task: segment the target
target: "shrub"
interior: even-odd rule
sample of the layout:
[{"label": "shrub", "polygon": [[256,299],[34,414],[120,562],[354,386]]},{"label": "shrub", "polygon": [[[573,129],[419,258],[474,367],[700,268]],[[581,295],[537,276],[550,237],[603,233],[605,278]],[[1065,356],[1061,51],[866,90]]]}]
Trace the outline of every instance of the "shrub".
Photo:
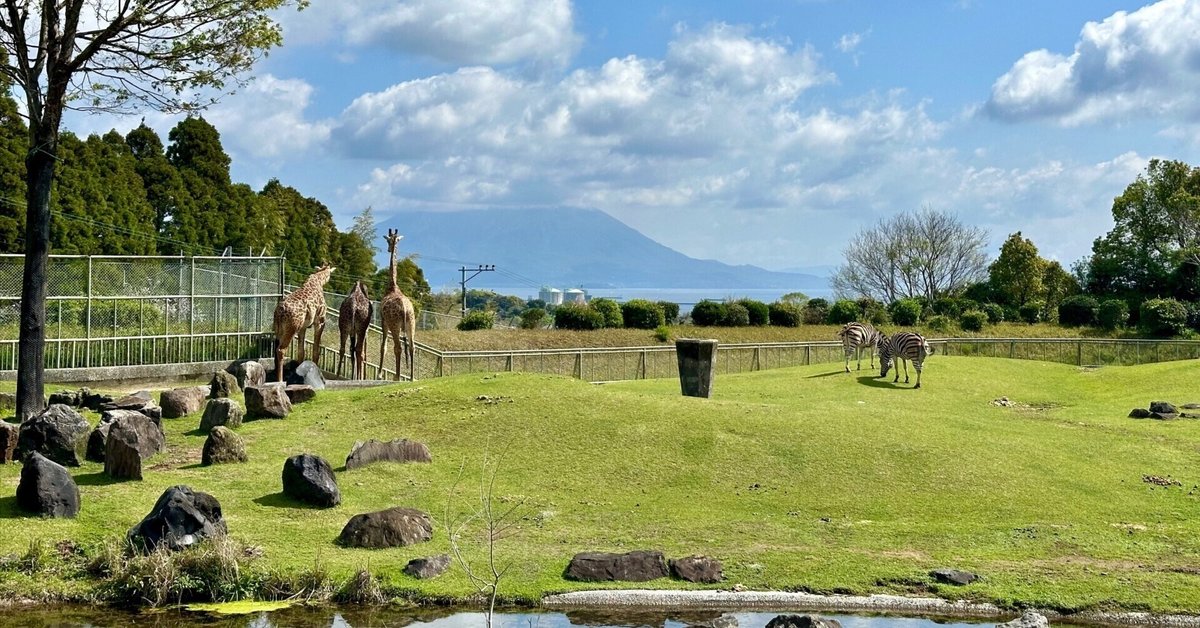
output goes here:
[{"label": "shrub", "polygon": [[804,324],[814,324],[819,325],[825,323],[828,316],[829,304],[827,300],[820,298],[815,298],[806,302],[804,306],[802,319]]},{"label": "shrub", "polygon": [[1039,301],[1033,301],[1019,307],[1018,312],[1019,319],[1029,324],[1035,324],[1040,320],[1043,304]]},{"label": "shrub", "polygon": [[468,331],[488,329],[492,329],[494,325],[494,312],[475,310],[467,313],[457,324],[458,331]]},{"label": "shrub", "polygon": [[753,326],[764,326],[769,324],[769,309],[768,305],[760,301],[749,299],[742,299],[736,302],[747,309],[749,316],[749,324]]},{"label": "shrub", "polygon": [[974,310],[981,310],[981,304],[975,300],[967,298],[959,298],[956,300],[960,318],[963,313]]},{"label": "shrub", "polygon": [[958,302],[955,298],[943,297],[935,300],[932,305],[932,309],[935,314],[955,318],[960,314],[961,310]]},{"label": "shrub", "polygon": [[989,319],[986,313],[977,309],[964,311],[960,316],[960,325],[964,330],[976,332],[981,331]]},{"label": "shrub", "polygon": [[1021,320],[1019,310],[1016,306],[1010,305],[1003,305],[1002,307],[1004,320],[1015,322]]},{"label": "shrub", "polygon": [[981,309],[987,316],[989,324],[997,324],[1004,321],[1006,319],[1004,310],[1000,305],[993,303],[986,303],[981,306]]},{"label": "shrub", "polygon": [[592,330],[604,328],[604,316],[587,305],[575,303],[565,303],[556,308],[554,315],[555,327],[560,329],[577,330]]},{"label": "shrub", "polygon": [[1087,295],[1075,295],[1066,298],[1058,305],[1058,320],[1060,325],[1067,326],[1085,326],[1094,324],[1098,313],[1099,304],[1095,298]]},{"label": "shrub", "polygon": [[1168,298],[1166,299],[1153,299],[1143,302],[1140,308],[1139,325],[1144,333],[1158,337],[1168,337],[1181,334],[1186,330],[1188,314],[1187,309],[1182,302]]},{"label": "shrub", "polygon": [[841,325],[855,321],[860,318],[861,310],[856,302],[848,299],[838,299],[829,310],[827,318],[828,323],[837,325]]},{"label": "shrub", "polygon": [[660,325],[655,330],[654,336],[657,341],[662,342],[669,342],[672,338],[671,328],[666,325]]},{"label": "shrub", "polygon": [[919,321],[923,308],[921,302],[915,299],[907,298],[905,299],[900,299],[890,305],[889,310],[893,323],[902,326],[913,326]]},{"label": "shrub", "polygon": [[540,328],[547,315],[544,309],[536,307],[532,307],[522,312],[520,316],[521,320],[520,326],[524,329],[535,329]]},{"label": "shrub", "polygon": [[[141,324],[144,329],[149,330],[160,328],[163,324],[162,310],[157,306],[137,300],[124,300],[109,302],[98,300],[92,302],[91,320],[93,327],[113,327],[115,317],[116,326],[120,328],[137,328]],[[62,318],[67,319],[69,309],[74,311],[78,324],[86,327],[88,319],[86,304],[69,302],[73,307],[64,306]],[[46,307],[48,319],[57,319],[57,305],[51,301]]]},{"label": "shrub", "polygon": [[1121,328],[1127,325],[1129,318],[1130,310],[1128,305],[1125,301],[1118,299],[1108,299],[1099,304],[1096,317],[1098,325],[1102,328],[1108,330],[1113,330]]},{"label": "shrub", "polygon": [[796,304],[781,301],[777,301],[769,305],[769,318],[771,326],[788,327],[797,327],[802,323],[804,311],[802,307]]},{"label": "shrub", "polygon": [[726,304],[718,302],[705,300],[695,304],[691,312],[692,322],[698,326],[714,326],[722,324],[725,317],[725,312]]},{"label": "shrub", "polygon": [[929,318],[926,323],[927,328],[940,333],[946,333],[953,329],[954,325],[953,319],[948,316],[942,315],[936,315]]},{"label": "shrub", "polygon": [[605,328],[620,328],[624,326],[622,311],[621,307],[616,301],[606,298],[595,298],[590,303],[590,307],[601,314],[603,318]]},{"label": "shrub", "polygon": [[680,313],[680,308],[678,303],[667,301],[659,301],[655,303],[661,308],[666,324],[672,324],[678,321]]},{"label": "shrub", "polygon": [[625,326],[636,329],[653,329],[665,324],[665,318],[662,309],[658,304],[642,299],[633,299],[620,305]]},{"label": "shrub", "polygon": [[723,326],[734,327],[740,327],[749,326],[750,322],[750,318],[748,309],[739,303],[728,303],[725,307],[722,322]]}]

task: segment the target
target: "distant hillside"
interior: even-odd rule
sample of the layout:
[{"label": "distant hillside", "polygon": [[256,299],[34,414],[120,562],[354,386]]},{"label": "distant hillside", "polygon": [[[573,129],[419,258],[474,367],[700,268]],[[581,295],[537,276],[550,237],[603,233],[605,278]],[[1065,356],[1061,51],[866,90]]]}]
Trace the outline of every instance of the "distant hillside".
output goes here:
[{"label": "distant hillside", "polygon": [[[471,287],[514,286],[514,275],[539,284],[601,288],[720,288],[801,290],[826,287],[827,279],[809,274],[776,272],[749,265],[730,265],[715,261],[691,258],[654,241],[601,211],[580,209],[509,209],[444,212],[403,212],[377,225],[381,233],[395,227],[403,236],[399,254],[419,253],[418,263],[424,270],[428,281],[435,286],[457,283],[459,265],[496,264],[498,272],[484,273],[470,282]],[[379,258],[386,265],[386,255]]]}]

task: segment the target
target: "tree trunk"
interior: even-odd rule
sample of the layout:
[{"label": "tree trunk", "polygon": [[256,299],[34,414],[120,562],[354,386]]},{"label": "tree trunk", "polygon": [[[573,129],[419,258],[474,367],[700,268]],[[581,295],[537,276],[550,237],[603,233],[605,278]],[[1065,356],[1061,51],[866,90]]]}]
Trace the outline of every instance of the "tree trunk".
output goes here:
[{"label": "tree trunk", "polygon": [[50,235],[50,196],[57,150],[56,133],[38,133],[26,159],[27,177],[25,252],[22,292],[17,379],[17,418],[22,421],[44,410],[45,301]]}]

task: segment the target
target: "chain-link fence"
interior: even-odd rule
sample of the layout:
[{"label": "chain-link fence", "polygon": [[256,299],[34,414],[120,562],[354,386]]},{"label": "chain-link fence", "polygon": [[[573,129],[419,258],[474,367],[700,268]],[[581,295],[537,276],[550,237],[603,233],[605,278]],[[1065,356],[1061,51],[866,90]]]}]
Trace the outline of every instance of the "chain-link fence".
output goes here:
[{"label": "chain-link fence", "polygon": [[[84,368],[271,357],[271,326],[273,309],[282,293],[283,259],[274,257],[152,257],[105,256],[51,256],[47,267],[46,368]],[[16,370],[23,255],[0,255],[0,369]]]}]

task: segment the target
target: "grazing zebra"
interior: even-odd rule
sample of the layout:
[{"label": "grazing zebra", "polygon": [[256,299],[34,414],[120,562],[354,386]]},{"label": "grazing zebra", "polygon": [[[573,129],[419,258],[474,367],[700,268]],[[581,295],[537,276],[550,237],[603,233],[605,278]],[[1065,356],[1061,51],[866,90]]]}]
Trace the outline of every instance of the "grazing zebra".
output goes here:
[{"label": "grazing zebra", "polygon": [[[880,335],[879,348],[881,367],[881,377],[885,377],[892,365],[893,358],[904,363],[905,383],[909,382],[907,361],[911,360],[917,373],[917,381],[914,388],[921,388],[921,375],[925,358],[934,351],[925,338],[918,334],[910,332],[899,332],[889,337]],[[898,382],[900,368],[897,364],[894,382]]]},{"label": "grazing zebra", "polygon": [[850,373],[849,363],[852,354],[856,354],[858,362],[857,368],[861,371],[861,354],[866,350],[870,355],[870,365],[873,370],[875,366],[874,358],[876,346],[883,334],[867,323],[852,322],[846,324],[837,334],[842,342],[845,353],[845,372]]}]

